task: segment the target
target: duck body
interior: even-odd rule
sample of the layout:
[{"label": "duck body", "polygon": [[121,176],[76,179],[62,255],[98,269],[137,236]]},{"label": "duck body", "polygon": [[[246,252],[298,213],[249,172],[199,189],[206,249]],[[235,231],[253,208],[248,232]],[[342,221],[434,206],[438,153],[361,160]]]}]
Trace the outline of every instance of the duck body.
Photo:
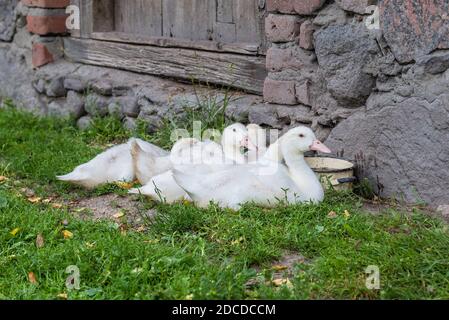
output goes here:
[{"label": "duck body", "polygon": [[135,179],[135,173],[131,151],[132,145],[137,145],[146,152],[155,156],[160,156],[168,153],[168,152],[154,145],[140,139],[132,138],[127,143],[112,147],[103,152],[90,161],[75,168],[71,173],[57,177],[58,180],[64,181],[90,189],[97,187],[103,184],[120,181],[131,182]]},{"label": "duck body", "polygon": [[[241,124],[233,124],[225,129],[223,135],[221,144],[208,140],[202,141],[192,138],[188,138],[180,139],[173,147],[169,157],[161,158],[153,158],[148,156],[145,164],[137,164],[136,167],[142,166],[146,166],[147,177],[148,179],[144,180],[138,177],[140,182],[145,185],[141,188],[130,190],[130,193],[139,193],[148,196],[154,200],[163,200],[170,203],[183,199],[190,200],[189,196],[176,182],[173,177],[173,171],[202,172],[211,172],[236,163],[244,163],[246,160],[241,151],[241,147],[245,147],[256,148],[249,139],[246,127]],[[162,169],[155,175],[155,168]],[[133,158],[137,159],[135,153]],[[140,161],[145,158],[141,156]],[[139,172],[138,168],[135,172]]]},{"label": "duck body", "polygon": [[[303,153],[310,150],[319,143],[310,128],[298,127],[290,131],[275,144],[271,148],[263,158],[252,164],[229,166],[213,172],[201,172],[201,169],[189,171],[174,170],[174,179],[180,187],[184,189],[199,207],[207,207],[212,201],[223,207],[227,207],[237,210],[245,203],[249,202],[268,207],[274,206],[281,201],[292,203],[310,202],[317,203],[324,199],[324,191],[316,175],[305,162]],[[320,142],[321,151],[331,151]],[[279,162],[279,153],[285,161],[285,165]]]}]

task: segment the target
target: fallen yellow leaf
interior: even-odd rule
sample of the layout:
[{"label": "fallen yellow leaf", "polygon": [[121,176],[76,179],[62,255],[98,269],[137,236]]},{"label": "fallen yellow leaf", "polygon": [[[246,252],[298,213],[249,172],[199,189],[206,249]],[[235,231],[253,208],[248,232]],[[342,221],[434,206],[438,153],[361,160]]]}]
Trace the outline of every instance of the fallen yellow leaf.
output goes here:
[{"label": "fallen yellow leaf", "polygon": [[36,247],[39,248],[43,248],[45,243],[44,238],[42,235],[43,234],[38,234],[36,238]]},{"label": "fallen yellow leaf", "polygon": [[51,198],[47,198],[47,199],[42,200],[42,203],[47,204],[51,203],[52,199]]},{"label": "fallen yellow leaf", "polygon": [[42,198],[38,197],[29,197],[27,200],[32,203],[34,204],[37,203],[41,202]]},{"label": "fallen yellow leaf", "polygon": [[73,238],[73,233],[67,230],[63,230],[62,233],[64,237],[64,239],[69,239]]},{"label": "fallen yellow leaf", "polygon": [[16,236],[17,234],[20,230],[20,228],[16,228],[14,229],[9,233],[13,236]]},{"label": "fallen yellow leaf", "polygon": [[117,219],[121,218],[125,216],[125,213],[122,211],[121,211],[117,213],[112,216]]},{"label": "fallen yellow leaf", "polygon": [[343,214],[343,215],[345,218],[349,218],[351,215],[348,210],[345,210]]},{"label": "fallen yellow leaf", "polygon": [[116,185],[121,188],[124,189],[128,190],[132,188],[133,187],[133,183],[125,182],[116,182]]},{"label": "fallen yellow leaf", "polygon": [[61,299],[66,300],[68,299],[68,297],[67,293],[61,293],[60,295],[59,293],[57,297]]},{"label": "fallen yellow leaf", "polygon": [[35,274],[33,272],[29,272],[28,274],[28,278],[29,282],[33,284],[37,284],[37,280]]},{"label": "fallen yellow leaf", "polygon": [[193,294],[190,294],[186,296],[185,299],[186,300],[190,301],[193,300],[194,296]]},{"label": "fallen yellow leaf", "polygon": [[280,271],[287,270],[288,268],[288,266],[284,265],[275,265],[271,268],[276,271]]},{"label": "fallen yellow leaf", "polygon": [[284,285],[288,287],[289,288],[293,288],[293,286],[290,280],[288,278],[286,279],[275,279],[271,282],[276,286],[279,287]]},{"label": "fallen yellow leaf", "polygon": [[8,178],[4,176],[0,176],[0,182],[4,182],[4,181],[8,180]]}]

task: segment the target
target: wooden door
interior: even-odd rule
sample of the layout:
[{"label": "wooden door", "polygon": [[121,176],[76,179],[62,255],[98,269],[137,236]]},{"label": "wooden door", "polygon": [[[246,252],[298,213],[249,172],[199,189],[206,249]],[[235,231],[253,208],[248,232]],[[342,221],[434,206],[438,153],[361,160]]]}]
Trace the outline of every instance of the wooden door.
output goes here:
[{"label": "wooden door", "polygon": [[115,31],[143,36],[161,37],[192,40],[214,41],[224,43],[247,43],[260,44],[264,43],[263,20],[264,8],[260,0],[132,0],[116,0],[114,6],[114,14],[115,18],[114,27]]},{"label": "wooden door", "polygon": [[257,93],[261,93],[266,75],[265,62],[265,45],[264,28],[265,0],[71,0],[73,4],[78,4],[81,9],[81,30],[72,34],[72,38],[65,39],[65,50],[67,57],[79,62],[115,67],[138,72],[197,80],[240,88]]}]

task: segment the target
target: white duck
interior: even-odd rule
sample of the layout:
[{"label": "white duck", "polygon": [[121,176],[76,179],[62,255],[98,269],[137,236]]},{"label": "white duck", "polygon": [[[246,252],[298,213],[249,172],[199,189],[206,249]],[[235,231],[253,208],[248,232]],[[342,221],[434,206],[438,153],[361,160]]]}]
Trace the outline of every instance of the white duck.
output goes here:
[{"label": "white duck", "polygon": [[[289,131],[271,146],[265,157],[254,164],[229,166],[225,169],[213,173],[209,172],[200,174],[198,169],[193,175],[186,171],[174,170],[174,179],[200,207],[207,207],[212,201],[222,206],[238,210],[243,203],[251,202],[268,207],[274,206],[280,199],[289,203],[306,202],[310,201],[316,203],[322,201],[324,196],[324,191],[317,177],[307,164],[304,158],[304,153],[312,150],[327,153],[332,152],[318,140],[312,130],[306,127],[297,127]],[[277,153],[281,155],[286,165],[273,160],[272,155]]]},{"label": "white duck", "polygon": [[169,155],[158,157],[151,153],[145,151],[139,143],[133,143],[132,148],[133,164],[137,179],[141,184],[146,185],[153,177],[171,170],[175,165],[212,164],[216,164],[229,162],[232,163],[246,163],[246,157],[242,154],[241,148],[247,148],[254,151],[256,147],[251,141],[248,136],[248,131],[245,126],[239,123],[236,123],[227,127],[223,132],[221,145],[210,140],[202,141],[192,138],[185,138],[178,141],[172,149]]},{"label": "white duck", "polygon": [[121,181],[130,182],[135,179],[135,174],[131,152],[131,146],[137,145],[148,154],[150,154],[157,158],[168,154],[168,152],[155,145],[151,144],[140,139],[132,138],[126,143],[111,148],[100,154],[90,161],[77,167],[69,174],[61,176],[57,176],[57,179],[68,182],[90,189],[106,183]]},{"label": "white duck", "polygon": [[266,130],[256,124],[248,124],[247,127],[249,139],[258,147],[253,150],[249,150],[247,156],[247,162],[249,163],[254,162],[261,158],[265,154],[267,150],[267,137]]},{"label": "white duck", "polygon": [[[141,168],[145,165],[147,172],[154,172],[154,168],[163,168],[166,163],[170,160],[172,167],[181,170],[193,170],[196,168],[201,168],[201,172],[212,172],[226,165],[241,164],[246,163],[246,159],[241,150],[242,146],[252,151],[258,149],[249,138],[247,129],[241,124],[236,123],[226,128],[223,133],[221,145],[211,141],[202,142],[196,139],[182,139],[176,143],[172,149],[170,156],[162,160],[159,166],[158,162],[161,160],[145,156],[147,163],[137,166]],[[146,195],[155,200],[162,200],[171,203],[181,200],[191,200],[184,190],[179,186],[173,178],[173,170],[166,171],[151,178],[143,187],[130,190],[129,193]],[[135,172],[139,172],[138,168]]]}]

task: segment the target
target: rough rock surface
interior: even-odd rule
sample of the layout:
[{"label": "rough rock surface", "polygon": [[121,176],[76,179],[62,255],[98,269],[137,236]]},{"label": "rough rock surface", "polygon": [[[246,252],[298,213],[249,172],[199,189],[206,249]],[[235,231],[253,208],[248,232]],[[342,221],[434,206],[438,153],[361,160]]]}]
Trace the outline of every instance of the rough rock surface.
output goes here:
[{"label": "rough rock surface", "polygon": [[436,0],[432,1],[422,0],[385,0],[380,2],[380,18],[383,34],[388,44],[391,48],[397,60],[402,63],[410,62],[422,55],[428,54],[438,48],[448,48],[449,40],[449,2],[446,0]]},{"label": "rough rock surface", "polygon": [[367,67],[380,55],[379,48],[372,33],[371,33],[361,24],[356,25],[342,25],[330,26],[315,32],[315,41],[316,53],[320,67],[324,72],[327,84],[327,89],[336,100],[341,104],[348,107],[357,107],[362,106],[370,94],[375,84],[375,76]]},{"label": "rough rock surface", "polygon": [[0,41],[11,41],[14,35],[16,24],[17,15],[15,11],[17,5],[20,0],[2,0],[0,3]]},{"label": "rough rock surface", "polygon": [[396,84],[390,91],[373,93],[369,100],[367,113],[363,108],[338,125],[330,134],[327,144],[346,157],[354,159],[359,164],[359,176],[369,178],[381,196],[393,197],[410,202],[424,201],[436,207],[447,203],[449,196],[447,185],[449,178],[448,162],[449,158],[449,71],[435,75],[429,74],[424,65],[415,65],[406,73],[396,79]]}]

